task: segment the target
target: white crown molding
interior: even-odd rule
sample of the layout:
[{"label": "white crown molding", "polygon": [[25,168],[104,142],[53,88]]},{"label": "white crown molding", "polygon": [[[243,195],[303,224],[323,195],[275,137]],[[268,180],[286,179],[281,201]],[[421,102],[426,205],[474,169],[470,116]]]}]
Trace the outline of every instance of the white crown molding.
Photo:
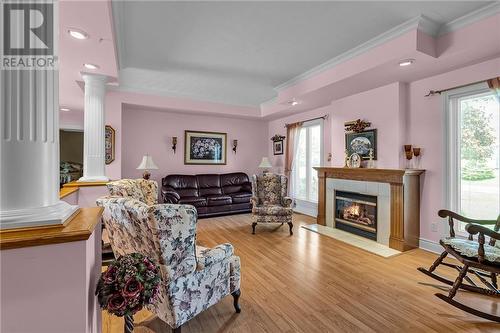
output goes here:
[{"label": "white crown molding", "polygon": [[125,47],[123,38],[124,34],[123,30],[124,14],[123,1],[116,0],[112,0],[111,5],[113,25],[115,40],[115,48],[117,51],[117,60],[118,62],[117,66],[118,70],[125,66],[124,62],[125,52]]},{"label": "white crown molding", "polygon": [[438,35],[440,36],[460,29],[466,26],[474,23],[481,20],[492,16],[500,13],[500,0],[493,3],[485,6],[469,13],[463,16],[453,20],[447,23],[442,25],[439,31]]},{"label": "white crown molding", "polygon": [[199,102],[206,102],[210,103],[219,104],[231,107],[236,107],[249,108],[254,109],[260,111],[259,105],[243,104],[233,104],[221,102],[220,100],[203,98],[190,94],[172,93],[168,91],[151,88],[142,88],[132,87],[124,85],[114,86],[116,85],[108,85],[107,87],[108,91],[124,92],[135,93],[173,98],[185,99],[194,101]]},{"label": "white crown molding", "polygon": [[417,16],[367,41],[331,59],[326,62],[307,71],[275,87],[275,90],[279,92],[301,81],[309,78],[334,67],[348,60],[364,53],[370,50],[404,34],[410,31],[417,29],[427,32],[438,31],[435,27],[436,24],[431,20],[423,16]]},{"label": "white crown molding", "polygon": [[375,47],[383,44],[390,40],[400,36],[409,31],[417,29],[431,36],[436,37],[440,36],[444,34],[458,30],[466,26],[478,21],[494,15],[500,12],[500,1],[485,6],[445,24],[441,25],[422,15],[409,20],[400,25],[393,28],[333,58],[328,61],[305,72],[273,88],[279,92],[301,81],[309,78],[370,50]]},{"label": "white crown molding", "polygon": [[270,106],[276,103],[277,103],[278,99],[278,97],[276,96],[273,97],[261,103],[260,102],[260,106],[261,108],[266,106]]},{"label": "white crown molding", "polygon": [[83,125],[69,124],[60,123],[60,130],[74,132],[83,132],[84,130],[84,129]]}]

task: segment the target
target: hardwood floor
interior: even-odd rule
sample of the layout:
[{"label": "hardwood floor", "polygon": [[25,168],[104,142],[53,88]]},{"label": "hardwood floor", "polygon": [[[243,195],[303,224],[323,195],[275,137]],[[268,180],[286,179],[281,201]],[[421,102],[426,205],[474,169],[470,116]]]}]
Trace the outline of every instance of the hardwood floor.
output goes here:
[{"label": "hardwood floor", "polygon": [[[230,296],[182,326],[184,332],[385,332],[500,332],[500,325],[473,316],[454,308],[435,297],[434,293],[449,289],[415,270],[420,266],[430,266],[437,255],[419,249],[386,259],[325,236],[304,229],[299,226],[308,223],[315,223],[315,219],[302,215],[294,215],[294,236],[289,236],[287,226],[271,225],[257,225],[256,235],[251,234],[250,215],[235,215],[200,220],[198,228],[198,243],[208,247],[225,242],[231,242],[241,259],[242,274],[241,299],[242,313],[235,314]],[[135,316],[136,328],[133,332],[170,332],[168,327],[147,311],[142,311]],[[498,305],[489,298],[460,291],[457,299],[476,305],[480,304],[483,311],[495,311]],[[103,314],[103,333],[123,332],[123,319]],[[444,273],[453,280],[457,274],[450,270]]]}]

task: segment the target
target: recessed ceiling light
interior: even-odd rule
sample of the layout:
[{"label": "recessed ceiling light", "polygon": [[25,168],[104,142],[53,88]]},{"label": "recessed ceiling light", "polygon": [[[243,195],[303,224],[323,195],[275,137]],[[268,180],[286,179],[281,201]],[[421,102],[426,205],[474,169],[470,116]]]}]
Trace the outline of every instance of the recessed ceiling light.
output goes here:
[{"label": "recessed ceiling light", "polygon": [[68,29],[68,32],[73,38],[82,40],[84,39],[88,39],[89,37],[87,33],[82,30],[77,29],[73,28],[69,28],[71,29]]},{"label": "recessed ceiling light", "polygon": [[288,104],[292,105],[290,106],[295,106],[299,104],[301,104],[296,100],[294,99],[288,102]]},{"label": "recessed ceiling light", "polygon": [[88,69],[94,70],[99,68],[99,66],[94,64],[88,63],[86,63],[85,62],[84,67]]},{"label": "recessed ceiling light", "polygon": [[407,60],[403,60],[399,62],[399,66],[403,67],[408,66],[414,63],[415,61],[415,59],[405,59]]},{"label": "recessed ceiling light", "polygon": [[68,108],[63,107],[61,108],[60,109],[60,110],[66,112],[70,111],[70,109]]}]

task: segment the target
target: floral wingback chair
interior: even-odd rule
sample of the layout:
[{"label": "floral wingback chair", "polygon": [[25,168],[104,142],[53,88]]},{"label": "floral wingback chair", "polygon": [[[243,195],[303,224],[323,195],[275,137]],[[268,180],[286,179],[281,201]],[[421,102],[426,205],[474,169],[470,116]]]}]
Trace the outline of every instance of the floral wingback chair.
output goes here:
[{"label": "floral wingback chair", "polygon": [[172,327],[173,332],[180,332],[181,325],[231,293],[234,298],[234,305],[236,312],[240,312],[238,301],[240,294],[240,259],[233,254],[233,246],[227,243],[211,248],[205,248],[195,245],[197,216],[196,209],[189,205],[159,204],[150,206],[130,197],[109,197],[97,199],[98,206],[104,207],[103,219],[110,236],[110,241],[114,252],[118,256],[136,252],[148,256],[160,265],[162,277],[162,284],[157,303],[147,308]]},{"label": "floral wingback chair", "polygon": [[261,175],[253,175],[252,180],[252,201],[253,205],[252,210],[252,233],[255,234],[255,228],[258,223],[278,223],[282,224],[287,223],[289,226],[290,235],[293,235],[293,228],[292,217],[293,211],[291,207],[292,199],[287,196],[287,176],[268,173]]},{"label": "floral wingback chair", "polygon": [[158,185],[156,181],[143,179],[123,179],[116,181],[110,182],[106,185],[111,196],[131,197],[144,203],[150,206],[158,203]]}]

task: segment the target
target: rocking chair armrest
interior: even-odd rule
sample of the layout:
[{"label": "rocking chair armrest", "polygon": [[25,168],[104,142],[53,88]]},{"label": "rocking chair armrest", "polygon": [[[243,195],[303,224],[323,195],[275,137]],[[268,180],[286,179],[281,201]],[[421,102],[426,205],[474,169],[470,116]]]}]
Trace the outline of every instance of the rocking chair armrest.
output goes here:
[{"label": "rocking chair armrest", "polygon": [[[469,239],[472,239],[472,235],[478,234],[478,244],[479,242],[478,251],[478,261],[481,263],[485,261],[485,251],[484,247],[485,241],[485,235],[489,236],[492,239],[496,240],[500,240],[500,233],[494,231],[483,226],[471,223],[466,225],[466,231],[470,234]],[[491,246],[495,243],[490,243]]]},{"label": "rocking chair armrest", "polygon": [[474,235],[479,233],[481,235],[482,233],[483,237],[486,235],[497,240],[500,240],[500,233],[496,232],[481,225],[479,225],[472,223],[468,223],[465,228],[467,232],[471,235]]},{"label": "rocking chair armrest", "polygon": [[456,220],[467,223],[471,223],[481,225],[495,225],[497,222],[497,220],[482,220],[472,219],[461,215],[449,210],[443,209],[438,211],[438,215],[442,218],[444,218],[448,217],[453,219]]},{"label": "rocking chair armrest", "polygon": [[479,225],[494,225],[500,222],[500,215],[497,221],[493,220],[481,220],[471,219],[463,216],[454,212],[447,210],[443,209],[438,211],[438,215],[442,218],[448,218],[448,222],[450,230],[450,237],[453,238],[455,237],[454,224],[454,220],[457,220],[461,222],[469,223]]}]

